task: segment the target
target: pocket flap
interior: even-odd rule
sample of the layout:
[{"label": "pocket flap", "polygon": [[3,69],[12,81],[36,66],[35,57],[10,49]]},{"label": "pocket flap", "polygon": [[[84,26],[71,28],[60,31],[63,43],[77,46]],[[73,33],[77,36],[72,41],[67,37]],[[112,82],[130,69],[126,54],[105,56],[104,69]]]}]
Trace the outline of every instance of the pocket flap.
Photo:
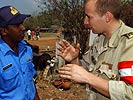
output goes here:
[{"label": "pocket flap", "polygon": [[18,74],[18,72],[15,66],[13,67],[12,65],[12,67],[8,69],[3,71],[2,74],[3,79],[8,80],[9,80],[16,77]]}]

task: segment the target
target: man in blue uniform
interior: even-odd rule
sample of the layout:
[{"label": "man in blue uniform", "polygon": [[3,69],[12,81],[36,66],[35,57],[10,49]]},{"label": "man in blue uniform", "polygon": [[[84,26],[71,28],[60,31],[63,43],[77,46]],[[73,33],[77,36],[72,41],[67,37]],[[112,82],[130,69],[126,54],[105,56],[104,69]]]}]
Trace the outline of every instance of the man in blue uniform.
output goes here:
[{"label": "man in blue uniform", "polygon": [[24,38],[25,27],[23,25],[23,21],[30,15],[21,14],[18,10],[11,6],[7,6],[0,8],[0,34],[1,38],[0,39],[0,100],[39,100],[36,89],[34,83],[33,78],[36,73],[34,69],[34,64],[33,66],[32,60],[33,56],[31,47],[27,45],[27,43],[23,40]]}]

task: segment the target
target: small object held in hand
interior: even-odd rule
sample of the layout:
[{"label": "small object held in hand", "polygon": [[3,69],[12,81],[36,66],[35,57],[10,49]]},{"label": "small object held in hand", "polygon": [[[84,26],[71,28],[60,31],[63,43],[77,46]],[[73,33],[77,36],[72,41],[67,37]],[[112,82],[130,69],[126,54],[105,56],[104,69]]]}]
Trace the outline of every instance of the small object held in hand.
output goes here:
[{"label": "small object held in hand", "polygon": [[80,44],[78,42],[75,47],[75,48],[80,50]]},{"label": "small object held in hand", "polygon": [[69,90],[72,84],[73,83],[69,80],[63,79],[59,80],[55,80],[53,83],[53,84],[56,88],[65,90]]}]

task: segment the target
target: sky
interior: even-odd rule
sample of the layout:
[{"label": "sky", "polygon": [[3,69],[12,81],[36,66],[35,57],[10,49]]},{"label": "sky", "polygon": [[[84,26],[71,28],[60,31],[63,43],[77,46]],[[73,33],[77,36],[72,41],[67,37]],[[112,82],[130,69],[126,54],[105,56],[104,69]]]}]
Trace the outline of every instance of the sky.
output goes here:
[{"label": "sky", "polygon": [[33,0],[0,0],[0,7],[1,7],[9,5],[13,6],[19,10],[21,14],[22,13],[27,14],[31,14],[38,13],[40,10],[41,12],[40,8],[37,7],[37,3]]}]

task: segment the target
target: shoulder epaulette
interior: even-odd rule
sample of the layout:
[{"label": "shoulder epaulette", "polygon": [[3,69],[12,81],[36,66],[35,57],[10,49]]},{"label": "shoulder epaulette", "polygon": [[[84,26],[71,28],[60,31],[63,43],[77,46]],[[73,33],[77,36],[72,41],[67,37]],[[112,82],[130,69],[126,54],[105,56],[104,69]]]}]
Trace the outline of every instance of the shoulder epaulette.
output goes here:
[{"label": "shoulder epaulette", "polygon": [[125,35],[128,39],[129,39],[133,38],[133,32],[131,32]]}]

